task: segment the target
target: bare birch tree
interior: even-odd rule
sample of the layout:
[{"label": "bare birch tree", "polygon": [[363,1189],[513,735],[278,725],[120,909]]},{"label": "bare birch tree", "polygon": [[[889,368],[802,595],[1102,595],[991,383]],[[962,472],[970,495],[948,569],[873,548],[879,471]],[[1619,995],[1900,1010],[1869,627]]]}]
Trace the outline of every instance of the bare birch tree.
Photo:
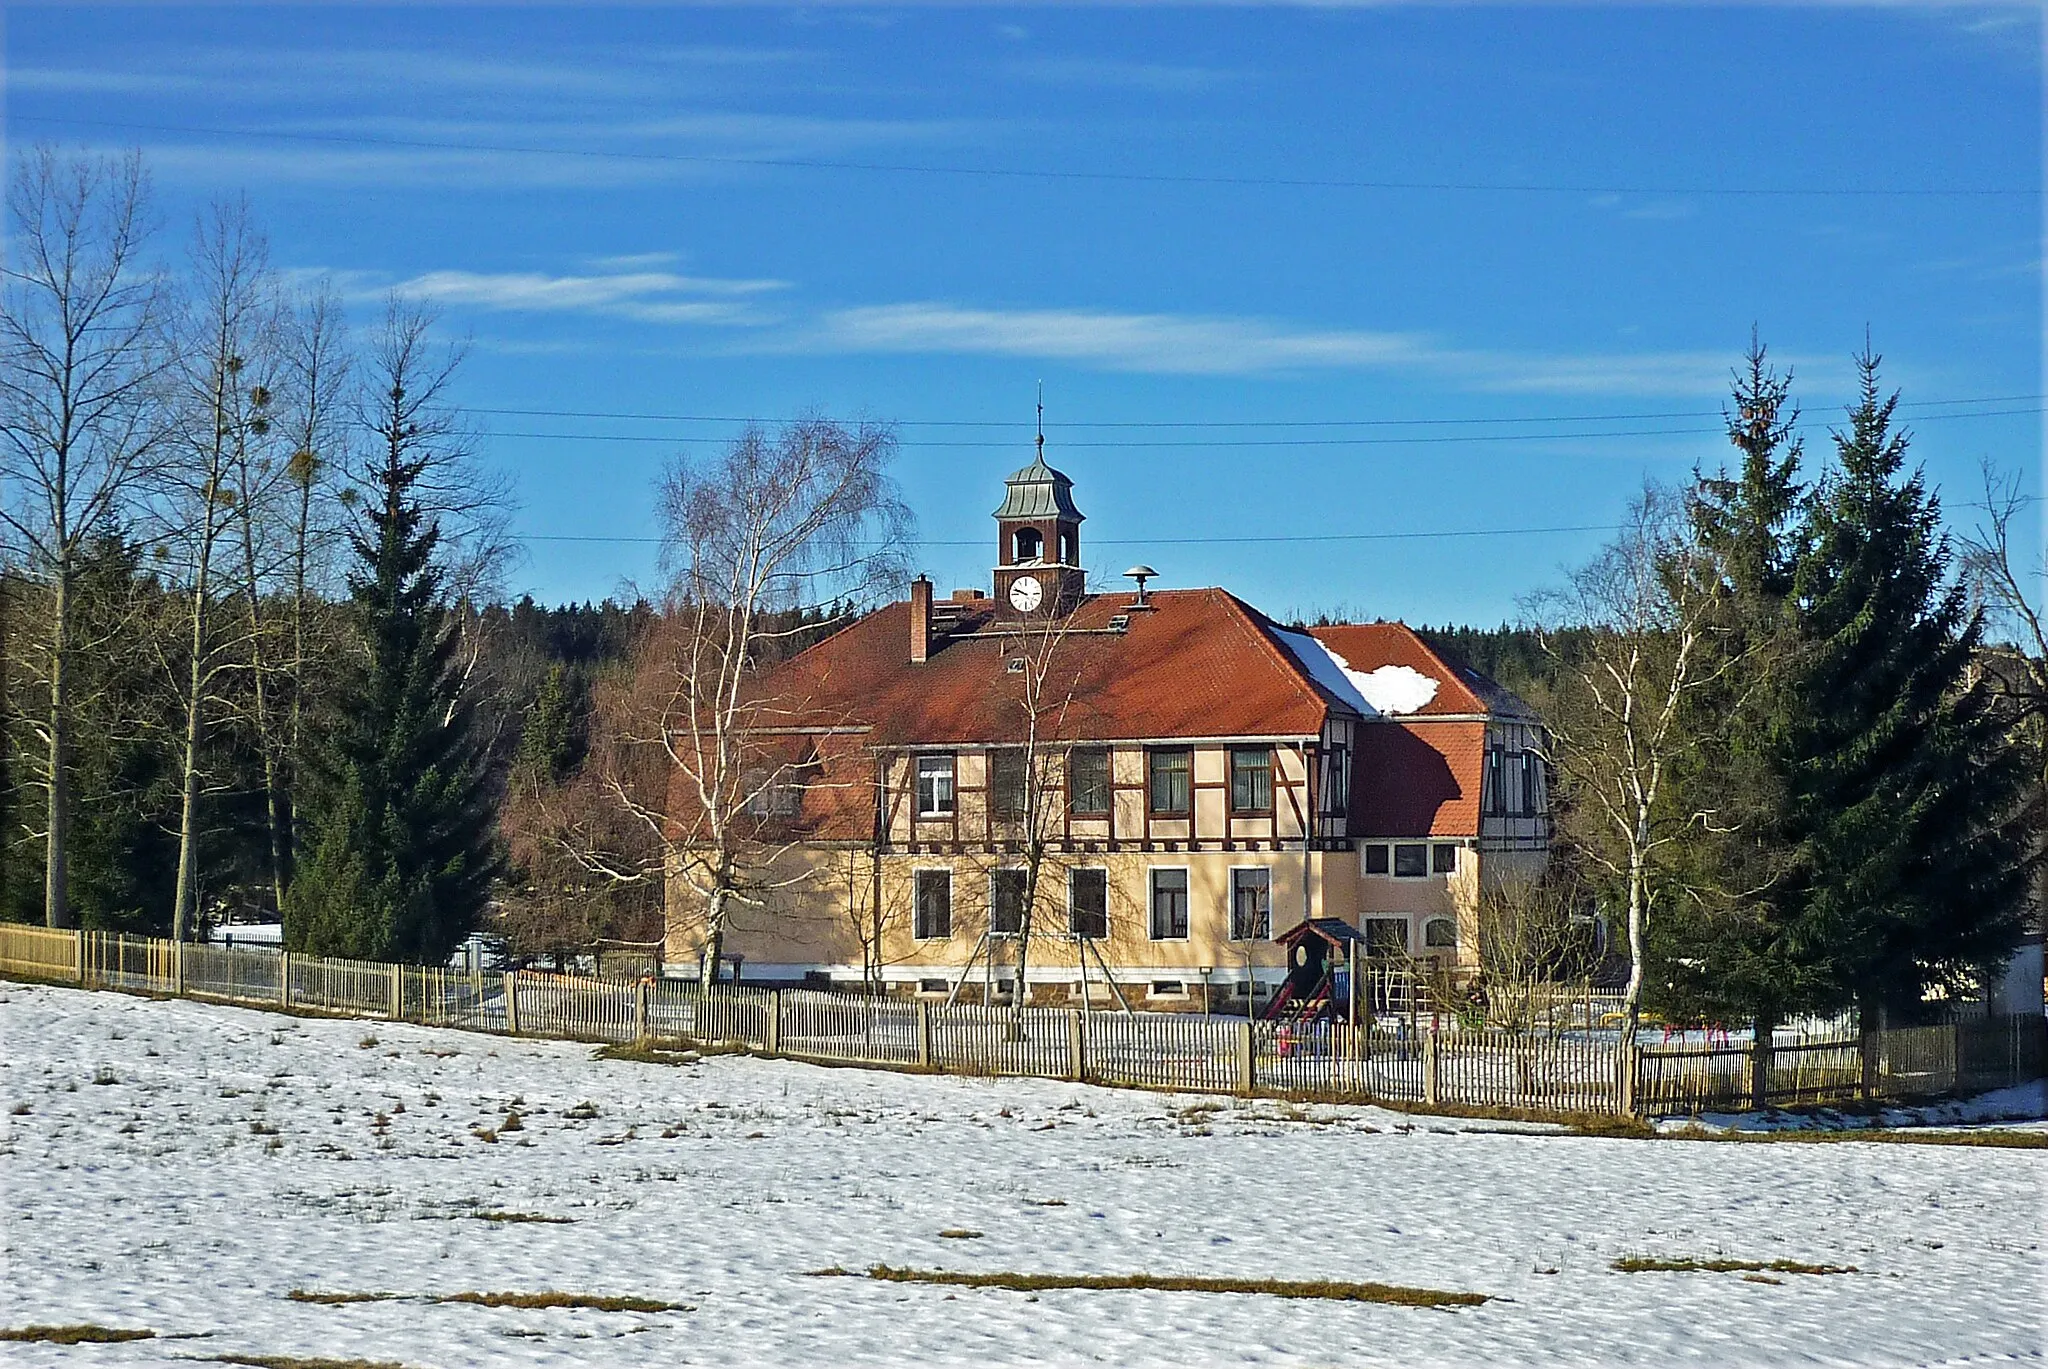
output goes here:
[{"label": "bare birch tree", "polygon": [[[1616,881],[1623,898],[1630,963],[1624,1006],[1631,1035],[1639,1020],[1648,921],[1666,890],[1663,869],[1666,852],[1694,823],[1712,823],[1713,815],[1675,812],[1668,787],[1674,759],[1691,741],[1678,725],[1688,697],[1736,667],[1742,658],[1711,651],[1717,578],[1699,563],[1704,554],[1689,536],[1682,503],[1652,485],[1635,500],[1619,537],[1559,589],[1536,598],[1544,646],[1558,664],[1559,689],[1548,718],[1547,760],[1556,775],[1566,831],[1590,863]],[[1575,654],[1557,649],[1556,628],[1590,628]]]},{"label": "bare birch tree", "polygon": [[[181,436],[167,465],[168,546],[179,549],[184,606],[183,658],[174,662],[181,700],[179,849],[171,934],[179,941],[194,933],[200,880],[201,801],[207,787],[208,751],[214,722],[246,697],[253,698],[260,734],[265,701],[254,505],[268,502],[267,469],[278,361],[279,301],[263,238],[243,201],[218,203],[200,220],[189,256],[190,297],[180,332]],[[240,526],[248,581],[238,587],[229,540]],[[248,607],[246,622],[228,611],[239,599]],[[228,690],[229,681],[245,684],[249,692]]]},{"label": "bare birch tree", "polygon": [[76,591],[85,550],[94,538],[119,531],[159,472],[168,434],[162,388],[167,365],[165,285],[143,256],[149,242],[149,184],[138,153],[116,159],[67,154],[40,145],[18,159],[9,188],[6,284],[0,295],[0,521],[20,554],[22,574],[48,591],[48,624],[37,652],[46,700],[34,717],[44,792],[45,920],[53,928],[74,923],[67,885],[73,712],[71,666],[76,654],[97,644],[77,639]]},{"label": "bare birch tree", "polygon": [[[833,782],[834,768],[792,735],[815,723],[812,700],[765,683],[766,672],[821,625],[797,610],[833,603],[850,614],[900,577],[900,550],[909,519],[886,472],[896,441],[886,427],[864,424],[852,429],[815,417],[795,422],[773,435],[751,428],[715,458],[676,457],[659,489],[668,567],[673,577],[661,623],[642,646],[629,686],[601,705],[593,758],[600,785],[637,835],[628,843],[574,842],[581,860],[615,880],[666,880],[672,901],[691,905],[703,982],[715,982],[731,918],[803,876],[776,868],[795,841],[786,824],[806,786]],[[839,771],[841,783],[869,784]]]}]

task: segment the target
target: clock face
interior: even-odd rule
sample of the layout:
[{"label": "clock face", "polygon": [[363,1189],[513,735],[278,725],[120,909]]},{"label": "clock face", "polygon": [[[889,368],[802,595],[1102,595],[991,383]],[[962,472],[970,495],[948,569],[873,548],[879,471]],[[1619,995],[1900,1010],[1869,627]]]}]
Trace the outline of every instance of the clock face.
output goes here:
[{"label": "clock face", "polygon": [[1009,591],[1009,601],[1017,611],[1027,613],[1034,611],[1042,602],[1043,592],[1041,584],[1035,576],[1023,575],[1012,581]]}]

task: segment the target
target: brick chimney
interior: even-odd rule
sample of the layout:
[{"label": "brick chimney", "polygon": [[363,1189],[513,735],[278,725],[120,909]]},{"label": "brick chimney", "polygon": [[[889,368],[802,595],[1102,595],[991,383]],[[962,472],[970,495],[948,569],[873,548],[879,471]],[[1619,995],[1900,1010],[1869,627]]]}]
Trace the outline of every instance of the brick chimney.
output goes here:
[{"label": "brick chimney", "polygon": [[921,664],[929,659],[932,630],[933,584],[927,577],[920,575],[910,583],[910,663]]}]

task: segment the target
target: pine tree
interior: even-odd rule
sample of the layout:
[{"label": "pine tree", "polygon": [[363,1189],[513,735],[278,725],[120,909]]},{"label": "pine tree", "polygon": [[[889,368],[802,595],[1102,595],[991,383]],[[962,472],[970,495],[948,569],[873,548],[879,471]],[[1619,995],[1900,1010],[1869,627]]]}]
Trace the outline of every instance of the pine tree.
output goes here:
[{"label": "pine tree", "polygon": [[1905,465],[1910,436],[1892,427],[1897,395],[1882,394],[1876,354],[1859,356],[1860,396],[1846,431],[1835,433],[1838,465],[1814,501],[1811,544],[1799,561],[1793,587],[1804,643],[1784,732],[1787,830],[1797,857],[1781,902],[1791,912],[1785,949],[1812,969],[1813,1010],[1861,1004],[1916,1010],[1930,986],[1960,987],[2003,962],[2019,938],[2028,867],[2023,807],[2027,773],[1994,713],[1994,697],[1973,668],[1982,626],[1951,571],[1951,549],[1940,527],[1939,501]]},{"label": "pine tree", "polygon": [[366,530],[350,537],[359,568],[348,583],[362,658],[335,690],[323,745],[316,747],[314,796],[304,817],[305,850],[287,902],[286,937],[290,947],[319,954],[441,963],[476,925],[499,867],[493,811],[481,748],[455,666],[456,639],[442,600],[437,523],[424,512],[416,489],[432,458],[408,448],[401,425],[373,476]]},{"label": "pine tree", "polygon": [[1789,372],[1779,374],[1754,331],[1744,365],[1735,375],[1726,433],[1742,457],[1735,473],[1697,474],[1686,504],[1699,554],[1687,564],[1711,570],[1716,607],[1707,649],[1721,666],[1712,684],[1688,699],[1684,728],[1692,743],[1680,756],[1672,779],[1677,804],[1695,826],[1679,879],[1687,892],[1653,933],[1658,1007],[1684,1019],[1775,1021],[1780,1003],[1808,996],[1798,983],[1801,958],[1786,951],[1783,897],[1791,860],[1783,762],[1788,711],[1799,706],[1789,685],[1800,656],[1793,583],[1807,536],[1807,490],[1799,474],[1804,456]]}]

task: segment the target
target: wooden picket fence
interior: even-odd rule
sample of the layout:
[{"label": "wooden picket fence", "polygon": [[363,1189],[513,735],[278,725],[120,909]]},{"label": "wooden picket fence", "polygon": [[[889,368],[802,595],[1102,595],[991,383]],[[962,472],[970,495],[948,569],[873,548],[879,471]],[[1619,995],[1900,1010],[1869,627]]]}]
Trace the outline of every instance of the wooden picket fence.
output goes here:
[{"label": "wooden picket fence", "polygon": [[[1390,1102],[1523,1112],[1664,1115],[1800,1103],[1941,1097],[2004,1087],[2048,1075],[2048,1025],[2040,1019],[2001,1019],[1774,1041],[1760,1076],[1749,1044],[1636,1046],[1588,1022],[1539,1032],[1508,1032],[1421,1021],[1354,1027],[1339,1023],[1273,1023],[1214,1015],[941,1004],[826,992],[692,984],[656,978],[582,977],[523,971],[493,975],[0,923],[0,976],[504,1034],[619,1044],[725,1044],[795,1059],[953,1073],[1064,1079],[1157,1090]],[[1598,1008],[1580,996],[1579,1017],[1590,1019]]]}]

